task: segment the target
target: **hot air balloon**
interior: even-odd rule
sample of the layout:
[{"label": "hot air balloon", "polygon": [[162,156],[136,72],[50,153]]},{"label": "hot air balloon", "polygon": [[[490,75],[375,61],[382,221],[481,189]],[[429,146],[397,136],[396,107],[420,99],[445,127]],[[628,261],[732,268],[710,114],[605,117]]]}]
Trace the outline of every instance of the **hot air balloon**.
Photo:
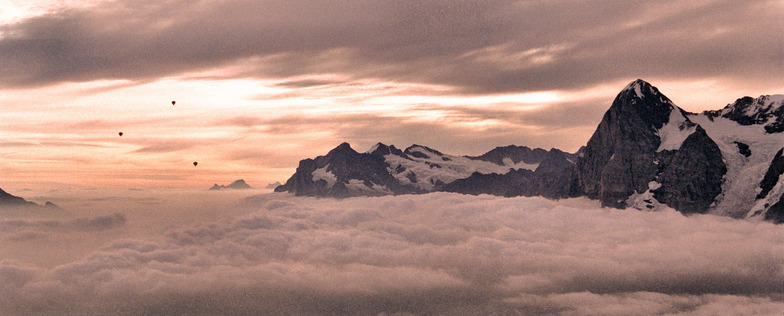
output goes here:
[{"label": "hot air balloon", "polygon": [[199,163],[194,161],[193,164],[195,166],[199,165],[197,164]]},{"label": "hot air balloon", "polygon": [[171,104],[174,106],[176,102],[177,101],[171,101]]},{"label": "hot air balloon", "polygon": [[120,137],[123,136],[123,132],[119,132],[119,135]]}]

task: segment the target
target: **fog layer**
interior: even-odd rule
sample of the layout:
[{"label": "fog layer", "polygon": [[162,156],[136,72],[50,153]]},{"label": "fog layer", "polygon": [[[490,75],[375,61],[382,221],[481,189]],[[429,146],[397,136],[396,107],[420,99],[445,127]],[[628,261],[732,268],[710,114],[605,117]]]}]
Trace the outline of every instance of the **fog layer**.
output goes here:
[{"label": "fog layer", "polygon": [[[116,202],[114,208],[90,204],[56,218],[0,218],[0,237],[4,250],[22,247],[37,254],[5,256],[0,264],[0,311],[4,314],[353,314],[443,314],[610,315],[683,314],[687,315],[742,314],[776,314],[784,310],[784,234],[780,225],[712,216],[683,216],[675,211],[649,212],[600,208],[596,202],[582,199],[553,201],[537,198],[509,198],[439,194],[335,200],[294,197],[286,194],[259,194],[243,200],[212,193],[200,199],[229,202],[171,202],[160,197],[151,200]],[[47,253],[65,257],[56,264],[47,263]]]}]

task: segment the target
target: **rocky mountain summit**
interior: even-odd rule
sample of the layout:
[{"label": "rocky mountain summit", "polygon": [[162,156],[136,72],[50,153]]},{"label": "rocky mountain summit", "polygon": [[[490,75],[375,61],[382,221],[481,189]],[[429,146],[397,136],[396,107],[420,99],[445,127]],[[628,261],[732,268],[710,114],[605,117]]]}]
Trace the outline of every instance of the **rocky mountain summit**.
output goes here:
[{"label": "rocky mountain summit", "polygon": [[[571,190],[578,195],[584,194],[591,198],[601,200],[603,205],[622,208],[633,205],[638,207],[655,208],[654,200],[668,205],[685,213],[704,213],[721,190],[722,178],[726,171],[720,150],[703,128],[690,120],[687,113],[676,106],[656,88],[641,80],[635,80],[620,92],[588,142],[582,158],[578,161],[575,172],[577,187]],[[628,200],[634,194],[653,197]]]},{"label": "rocky mountain summit", "polygon": [[576,153],[521,146],[498,147],[480,156],[455,156],[421,145],[413,145],[403,150],[380,142],[365,153],[356,152],[348,143],[343,143],[323,156],[302,160],[294,175],[284,184],[276,188],[275,192],[291,192],[296,195],[341,197],[424,193],[438,191],[506,196],[539,196],[555,198],[586,196],[610,207],[649,210],[671,207],[683,213],[710,213],[741,218],[762,218],[780,223],[784,221],[784,185],[778,180],[784,171],[784,96],[780,95],[741,98],[719,110],[700,113],[690,113],[681,109],[655,87],[639,79],[628,84],[616,97],[586,145]]}]

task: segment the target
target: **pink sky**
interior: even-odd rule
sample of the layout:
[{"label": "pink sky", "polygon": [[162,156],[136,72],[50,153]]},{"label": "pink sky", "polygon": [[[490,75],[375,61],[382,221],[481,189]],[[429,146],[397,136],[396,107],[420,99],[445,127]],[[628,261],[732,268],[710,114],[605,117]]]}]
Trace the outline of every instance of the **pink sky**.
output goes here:
[{"label": "pink sky", "polygon": [[140,0],[136,1],[59,1],[33,6],[19,0],[0,4],[0,187],[12,192],[80,187],[152,188],[167,187],[205,188],[242,178],[255,187],[286,180],[294,171],[299,160],[320,155],[344,141],[363,152],[378,141],[404,148],[416,142],[452,154],[480,154],[498,146],[513,144],[575,151],[586,142],[614,97],[630,80],[645,78],[687,111],[718,109],[740,97],[784,93],[784,37],[784,5],[779,1],[703,1],[686,3],[667,1],[600,1],[586,7],[584,2],[562,1],[521,2],[517,1],[460,2],[444,1],[381,2],[235,1],[209,2]]}]

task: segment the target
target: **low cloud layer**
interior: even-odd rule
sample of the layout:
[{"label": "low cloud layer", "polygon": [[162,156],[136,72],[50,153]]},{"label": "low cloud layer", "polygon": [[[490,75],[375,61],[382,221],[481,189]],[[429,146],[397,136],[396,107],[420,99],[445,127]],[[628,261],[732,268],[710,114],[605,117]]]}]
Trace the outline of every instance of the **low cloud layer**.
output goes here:
[{"label": "low cloud layer", "polygon": [[[711,216],[683,216],[675,211],[651,212],[599,208],[595,202],[581,199],[556,202],[538,198],[505,198],[440,194],[336,200],[292,197],[284,194],[257,195],[227,209],[218,208],[207,214],[216,219],[169,227],[164,233],[117,238],[82,259],[48,269],[21,262],[3,261],[0,265],[0,309],[10,314],[90,313],[103,314],[417,314],[636,315],[659,314],[710,315],[718,314],[777,314],[784,308],[781,283],[784,278],[784,242],[779,225]],[[189,209],[150,210],[144,222],[165,216],[187,216]],[[84,221],[98,225],[105,217],[67,222],[78,228]],[[50,231],[31,222],[27,228]],[[127,219],[127,226],[134,226],[135,217]]]}]

